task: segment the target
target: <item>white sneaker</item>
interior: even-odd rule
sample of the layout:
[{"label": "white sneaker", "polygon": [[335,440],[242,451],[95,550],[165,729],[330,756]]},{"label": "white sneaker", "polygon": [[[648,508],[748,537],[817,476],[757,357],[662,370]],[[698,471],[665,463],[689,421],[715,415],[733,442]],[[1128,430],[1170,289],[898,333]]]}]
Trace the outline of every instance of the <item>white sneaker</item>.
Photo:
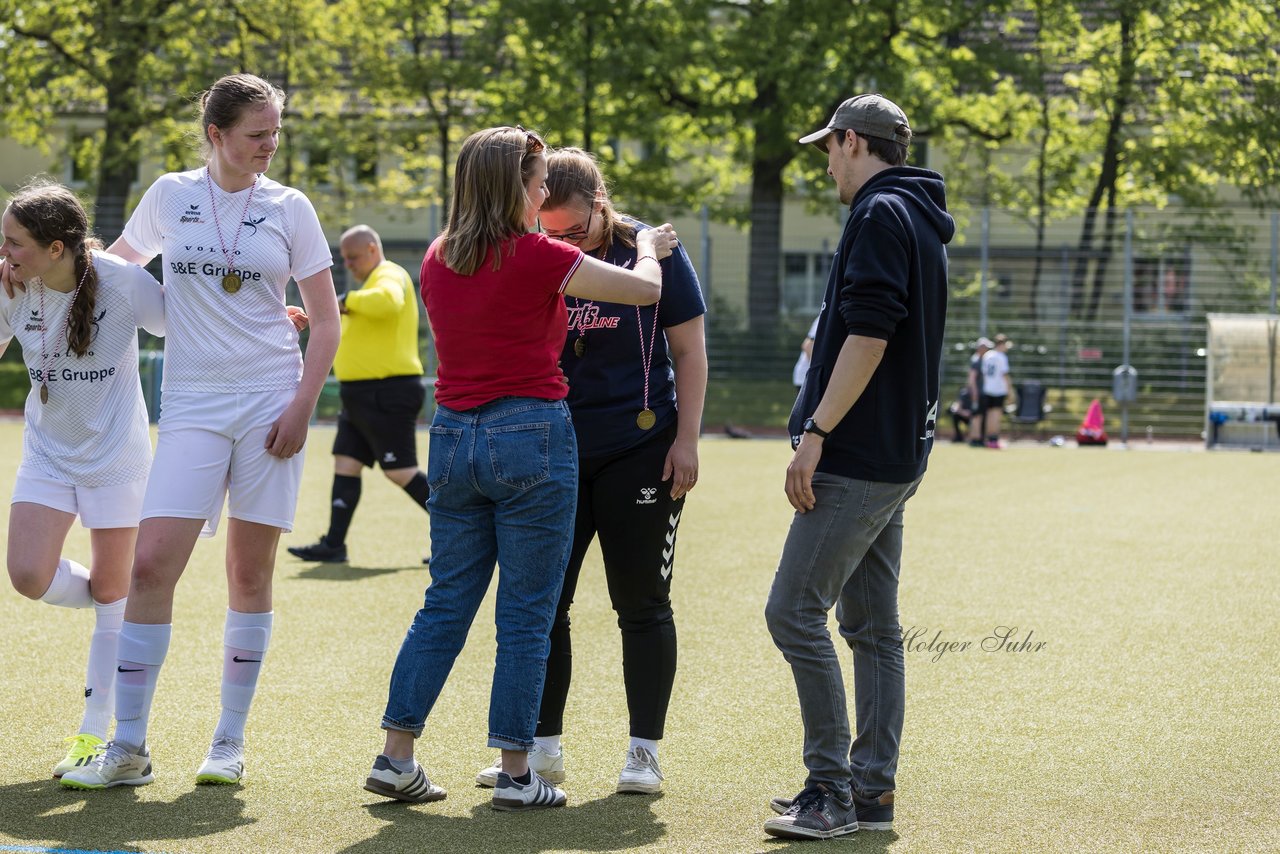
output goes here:
[{"label": "white sneaker", "polygon": [[531,770],[529,783],[522,786],[504,771],[499,773],[491,804],[493,809],[503,811],[520,811],[560,807],[565,805],[567,797],[564,791],[551,785],[536,772]]},{"label": "white sneaker", "polygon": [[656,793],[661,791],[664,777],[660,770],[655,756],[644,747],[637,746],[627,752],[625,765],[620,775],[616,791],[620,793]]},{"label": "white sneaker", "polygon": [[211,784],[237,784],[243,782],[244,772],[244,761],[243,742],[229,737],[219,737],[213,741],[206,756],[197,773],[196,782]]},{"label": "white sneaker", "polygon": [[446,799],[447,794],[444,789],[433,784],[420,766],[415,761],[413,770],[406,773],[399,772],[391,763],[387,756],[380,754],[375,760],[371,771],[364,785],[364,789],[382,796],[412,803],[424,803]]},{"label": "white sneaker", "polygon": [[85,767],[68,771],[59,779],[62,786],[75,789],[94,790],[123,785],[139,786],[151,783],[154,779],[149,752],[144,744],[136,754],[123,744],[114,741],[107,744],[105,748]]},{"label": "white sneaker", "polygon": [[[548,782],[556,784],[562,783],[565,779],[564,750],[554,755],[546,754],[539,745],[535,744],[528,752],[528,765],[541,777]],[[487,788],[493,788],[497,786],[498,776],[502,772],[501,755],[492,765],[480,771],[475,778],[477,785]]]}]

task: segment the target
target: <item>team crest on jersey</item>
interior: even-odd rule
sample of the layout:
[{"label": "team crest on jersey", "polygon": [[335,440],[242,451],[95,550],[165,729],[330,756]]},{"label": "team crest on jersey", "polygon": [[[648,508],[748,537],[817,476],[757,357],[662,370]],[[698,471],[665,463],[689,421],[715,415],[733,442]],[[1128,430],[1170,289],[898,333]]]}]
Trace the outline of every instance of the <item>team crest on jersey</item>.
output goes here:
[{"label": "team crest on jersey", "polygon": [[205,222],[201,216],[200,203],[191,203],[180,217],[179,222],[187,224],[202,224]]},{"label": "team crest on jersey", "polygon": [[598,306],[589,302],[586,306],[576,306],[568,308],[568,326],[569,330],[585,331],[595,329],[617,329],[620,318],[616,316],[610,317],[602,317]]},{"label": "team crest on jersey", "polygon": [[252,229],[251,234],[247,234],[246,236],[256,235],[257,230],[257,226],[265,221],[266,217],[265,215],[256,219],[249,217],[242,221],[242,224]]}]

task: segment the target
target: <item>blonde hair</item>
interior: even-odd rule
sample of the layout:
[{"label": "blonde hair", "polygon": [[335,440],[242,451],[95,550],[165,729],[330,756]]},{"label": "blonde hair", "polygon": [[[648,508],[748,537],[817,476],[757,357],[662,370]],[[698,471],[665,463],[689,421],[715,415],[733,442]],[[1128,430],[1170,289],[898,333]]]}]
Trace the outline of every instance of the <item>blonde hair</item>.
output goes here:
[{"label": "blonde hair", "polygon": [[241,73],[222,77],[200,96],[202,146],[207,157],[211,152],[211,142],[208,132],[209,125],[213,125],[225,132],[239,123],[248,109],[260,109],[272,103],[282,111],[287,97],[282,90],[256,75]]},{"label": "blonde hair", "polygon": [[601,217],[603,224],[603,246],[607,249],[617,237],[627,247],[635,247],[635,228],[621,220],[610,199],[603,175],[594,155],[580,148],[570,147],[555,150],[548,155],[548,199],[544,204],[545,210],[555,210],[576,201],[585,204],[590,211],[598,201],[601,205]]},{"label": "blonde hair", "polygon": [[464,141],[456,160],[447,226],[440,236],[440,258],[453,272],[466,276],[474,275],[489,254],[493,257],[492,270],[501,269],[501,246],[526,233],[527,181],[532,176],[537,157],[545,151],[545,143],[537,134],[517,126],[490,128],[474,133]]}]

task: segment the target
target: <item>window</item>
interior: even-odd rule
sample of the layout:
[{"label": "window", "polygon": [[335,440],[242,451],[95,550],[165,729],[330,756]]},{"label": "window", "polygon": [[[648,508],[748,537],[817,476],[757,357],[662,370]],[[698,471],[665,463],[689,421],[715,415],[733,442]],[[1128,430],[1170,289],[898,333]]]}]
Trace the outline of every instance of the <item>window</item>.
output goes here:
[{"label": "window", "polygon": [[1134,281],[1133,304],[1135,313],[1162,315],[1167,314],[1184,314],[1189,310],[1190,294],[1190,260],[1189,251],[1155,256],[1140,256],[1134,259]]},{"label": "window", "polygon": [[781,309],[784,314],[816,315],[821,306],[832,261],[831,252],[786,252],[783,256],[783,272],[781,284]]}]

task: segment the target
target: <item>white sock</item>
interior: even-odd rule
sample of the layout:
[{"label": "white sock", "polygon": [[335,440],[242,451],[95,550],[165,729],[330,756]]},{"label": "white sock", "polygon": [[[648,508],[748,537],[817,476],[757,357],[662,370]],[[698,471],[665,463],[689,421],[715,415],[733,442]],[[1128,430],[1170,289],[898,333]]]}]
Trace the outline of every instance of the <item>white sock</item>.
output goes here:
[{"label": "white sock", "polygon": [[72,608],[89,608],[95,604],[90,591],[89,570],[76,562],[63,558],[59,562],[49,586],[45,593],[40,597],[40,601],[56,606]]},{"label": "white sock", "polygon": [[221,691],[222,711],[213,739],[225,737],[243,741],[247,716],[255,693],[259,675],[269,643],[274,613],[243,613],[228,609],[224,634],[224,664]]},{"label": "white sock", "polygon": [[535,745],[539,747],[543,752],[549,756],[555,756],[559,754],[561,750],[561,735],[558,734],[550,736],[534,736]]},{"label": "white sock", "polygon": [[171,636],[172,624],[141,624],[123,621],[118,642],[115,702],[117,725],[115,740],[136,749],[141,748],[145,743],[151,705],[160,669],[167,654]]},{"label": "white sock", "polygon": [[118,643],[127,599],[123,599],[107,604],[94,603],[96,619],[88,656],[85,693],[85,713],[78,733],[91,734],[106,740],[114,705],[114,691],[118,652]]},{"label": "white sock", "polygon": [[638,747],[643,747],[651,754],[656,762],[658,755],[658,741],[656,740],[631,737],[629,750],[633,750]]}]

